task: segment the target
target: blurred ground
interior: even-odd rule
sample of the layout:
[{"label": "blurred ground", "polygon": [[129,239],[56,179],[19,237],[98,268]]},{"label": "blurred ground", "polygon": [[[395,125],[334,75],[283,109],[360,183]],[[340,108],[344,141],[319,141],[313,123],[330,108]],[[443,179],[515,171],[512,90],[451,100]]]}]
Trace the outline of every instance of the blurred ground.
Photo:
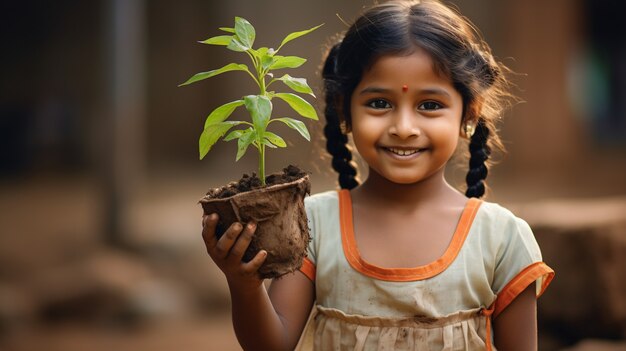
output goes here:
[{"label": "blurred ground", "polygon": [[204,186],[186,182],[150,187],[159,191],[140,196],[131,212],[130,231],[138,234],[128,238],[128,248],[115,250],[105,247],[100,240],[100,213],[98,187],[87,178],[79,176],[52,177],[43,175],[0,185],[0,303],[0,350],[156,350],[239,350],[232,330],[224,282],[205,254],[199,230],[200,210],[195,201],[202,193]]},{"label": "blurred ground", "polygon": [[155,351],[178,350],[221,350],[225,351],[240,350],[230,326],[230,318],[225,314],[208,319],[190,319],[181,321],[160,323],[142,327],[137,330],[113,330],[75,325],[63,326],[57,326],[53,328],[37,327],[13,336],[4,343],[0,343],[2,350],[23,351],[39,350],[56,351],[91,350],[95,351],[104,350],[148,350]]}]

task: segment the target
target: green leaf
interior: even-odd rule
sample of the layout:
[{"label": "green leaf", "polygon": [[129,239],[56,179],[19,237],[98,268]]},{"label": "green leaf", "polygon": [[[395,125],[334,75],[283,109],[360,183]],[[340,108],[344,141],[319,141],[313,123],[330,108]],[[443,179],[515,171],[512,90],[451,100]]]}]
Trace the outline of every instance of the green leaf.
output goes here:
[{"label": "green leaf", "polygon": [[264,138],[266,139],[272,144],[279,147],[286,147],[287,145],[283,138],[271,132],[267,131],[264,134]]},{"label": "green leaf", "polygon": [[242,136],[243,132],[242,130],[234,130],[226,136],[223,140],[225,141],[229,141],[240,138]]},{"label": "green leaf", "polygon": [[228,43],[227,49],[229,49],[236,52],[245,52],[245,51],[250,49],[250,48],[245,46],[237,37],[233,37],[229,44]]},{"label": "green leaf", "polygon": [[211,113],[207,118],[205,122],[204,128],[206,128],[210,125],[222,122],[228,118],[233,112],[237,107],[244,105],[244,100],[237,100],[223,105],[218,107],[214,110]]},{"label": "green leaf", "polygon": [[244,64],[239,64],[231,63],[218,69],[206,72],[197,73],[185,82],[179,85],[180,86],[188,85],[198,81],[202,80],[230,71],[248,71],[248,67]]},{"label": "green leaf", "polygon": [[236,157],[236,161],[237,161],[242,157],[243,157],[249,146],[255,139],[256,135],[256,134],[254,130],[255,129],[249,128],[248,129],[244,131],[238,141],[238,151]]},{"label": "green leaf", "polygon": [[225,36],[218,36],[212,37],[203,41],[199,41],[199,43],[207,44],[212,45],[217,45],[228,46],[233,38],[233,36],[229,36],[223,35]]},{"label": "green leaf", "polygon": [[274,57],[266,54],[261,57],[261,67],[263,70],[267,70],[275,63],[277,59]]},{"label": "green leaf", "polygon": [[297,131],[308,141],[310,141],[310,135],[308,130],[305,124],[301,121],[290,118],[278,118],[271,120],[274,121],[279,121],[285,124],[291,128],[296,130]]},{"label": "green leaf", "polygon": [[311,28],[307,30],[295,32],[291,33],[284,38],[279,47],[277,51],[284,45],[288,42],[297,38],[305,35],[317,29],[322,26],[324,25],[322,24],[315,27]]},{"label": "green leaf", "polygon": [[270,68],[270,70],[280,69],[285,68],[295,68],[299,67],[304,64],[307,60],[303,58],[295,56],[286,56],[274,55],[275,61]]},{"label": "green leaf", "polygon": [[200,159],[203,159],[210,150],[213,145],[229,130],[234,126],[242,122],[232,122],[223,122],[216,124],[211,125],[204,129],[200,137],[199,142],[199,147]]},{"label": "green leaf", "polygon": [[256,35],[254,27],[246,19],[239,17],[235,17],[235,33],[241,43],[244,47],[248,48],[252,48]]},{"label": "green leaf", "polygon": [[257,60],[261,60],[262,57],[267,54],[267,53],[269,49],[266,47],[260,47],[262,48],[254,49],[249,49],[249,52],[253,54],[253,56],[255,56]]},{"label": "green leaf", "polygon": [[256,50],[252,49],[247,50],[255,57],[257,62],[260,62],[261,69],[267,71],[270,66],[275,62],[273,49],[270,49],[266,47],[262,47]]},{"label": "green leaf", "polygon": [[272,104],[269,98],[265,96],[261,95],[249,95],[244,97],[244,100],[246,108],[250,113],[252,117],[253,123],[257,131],[263,131],[265,130],[270,118],[272,110]]},{"label": "green leaf", "polygon": [[262,144],[267,146],[271,148],[277,148],[277,146],[273,144],[267,139],[263,139]]},{"label": "green leaf", "polygon": [[219,29],[225,32],[226,32],[230,33],[235,34],[235,30],[234,28],[226,27],[220,27]]},{"label": "green leaf", "polygon": [[307,83],[307,80],[303,78],[296,78],[292,77],[288,74],[286,74],[281,77],[276,79],[281,81],[295,91],[300,93],[304,93],[309,94],[314,97],[315,97],[312,90]]},{"label": "green leaf", "polygon": [[294,110],[304,117],[313,119],[318,121],[318,117],[316,112],[312,105],[302,98],[294,94],[288,93],[277,93],[273,96],[280,98],[289,104]]}]

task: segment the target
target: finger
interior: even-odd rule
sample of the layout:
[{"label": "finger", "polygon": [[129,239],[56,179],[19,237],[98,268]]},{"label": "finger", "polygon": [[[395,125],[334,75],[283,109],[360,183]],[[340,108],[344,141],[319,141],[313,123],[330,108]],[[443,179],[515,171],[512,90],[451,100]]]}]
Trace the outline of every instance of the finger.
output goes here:
[{"label": "finger", "polygon": [[209,252],[213,250],[217,243],[217,239],[215,233],[219,216],[215,213],[208,215],[204,215],[202,219],[202,227],[203,225],[202,236],[206,247]]},{"label": "finger", "polygon": [[231,225],[217,242],[216,246],[214,251],[218,258],[223,259],[227,257],[232,247],[239,236],[243,228],[241,224],[236,222]]},{"label": "finger", "polygon": [[267,257],[267,251],[263,250],[260,250],[255,256],[253,259],[248,262],[244,264],[243,263],[242,270],[246,273],[256,273],[263,264],[265,261]]},{"label": "finger", "polygon": [[239,263],[242,259],[254,235],[256,228],[256,223],[248,223],[242,232],[239,236],[232,248],[228,256],[229,260],[232,260]]}]

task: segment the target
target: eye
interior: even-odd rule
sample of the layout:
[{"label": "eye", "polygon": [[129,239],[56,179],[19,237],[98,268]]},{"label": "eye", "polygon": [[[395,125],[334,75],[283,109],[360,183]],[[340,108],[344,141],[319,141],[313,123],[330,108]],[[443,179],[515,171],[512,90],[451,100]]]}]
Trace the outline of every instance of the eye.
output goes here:
[{"label": "eye", "polygon": [[380,99],[376,99],[368,101],[366,105],[371,108],[376,109],[387,109],[391,108],[391,106],[386,100]]},{"label": "eye", "polygon": [[421,110],[434,111],[442,108],[444,107],[440,104],[434,101],[426,101],[418,106],[418,109]]}]

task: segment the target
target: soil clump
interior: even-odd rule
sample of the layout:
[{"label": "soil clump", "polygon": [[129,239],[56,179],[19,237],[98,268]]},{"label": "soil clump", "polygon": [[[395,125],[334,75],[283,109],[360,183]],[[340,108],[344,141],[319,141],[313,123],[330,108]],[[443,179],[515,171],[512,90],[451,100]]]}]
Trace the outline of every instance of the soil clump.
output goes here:
[{"label": "soil clump", "polygon": [[310,238],[306,212],[304,206],[304,197],[310,193],[310,183],[308,174],[297,167],[290,165],[281,172],[266,176],[266,186],[262,186],[259,178],[254,173],[250,176],[244,175],[238,182],[232,182],[225,186],[209,190],[206,196],[200,200],[205,214],[217,213],[219,218],[216,230],[216,235],[219,239],[232,223],[238,222],[243,224],[253,222],[257,224],[257,228],[250,244],[243,257],[243,262],[248,262],[261,250],[266,250],[268,255],[258,274],[263,278],[275,278],[300,268],[304,259]]}]

